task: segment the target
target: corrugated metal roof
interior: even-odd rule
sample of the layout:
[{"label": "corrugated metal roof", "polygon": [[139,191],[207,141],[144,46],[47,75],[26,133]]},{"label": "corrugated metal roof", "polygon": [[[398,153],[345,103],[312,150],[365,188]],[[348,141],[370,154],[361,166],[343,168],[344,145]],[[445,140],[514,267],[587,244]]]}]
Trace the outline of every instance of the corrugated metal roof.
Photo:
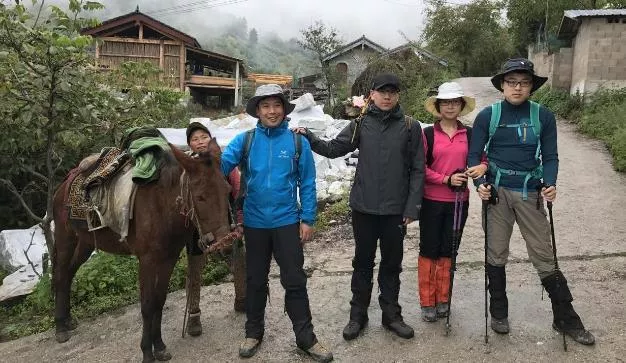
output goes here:
[{"label": "corrugated metal roof", "polygon": [[569,18],[574,19],[581,17],[594,17],[617,16],[626,16],[626,9],[595,9],[593,10],[567,10],[564,12],[564,16]]}]

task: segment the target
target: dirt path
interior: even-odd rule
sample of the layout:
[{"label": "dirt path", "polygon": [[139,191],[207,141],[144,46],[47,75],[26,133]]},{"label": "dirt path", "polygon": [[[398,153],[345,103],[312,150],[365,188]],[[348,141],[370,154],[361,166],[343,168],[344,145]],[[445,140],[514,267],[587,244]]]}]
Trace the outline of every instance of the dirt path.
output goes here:
[{"label": "dirt path", "polygon": [[[402,281],[401,302],[406,321],[416,329],[416,338],[406,341],[395,337],[380,327],[380,310],[374,296],[370,310],[370,324],[363,337],[349,343],[342,340],[341,331],[348,318],[349,286],[353,245],[350,226],[337,226],[332,231],[320,235],[306,249],[306,267],[311,274],[309,290],[317,336],[335,353],[336,361],[536,361],[547,362],[570,361],[606,361],[623,362],[626,356],[625,300],[626,266],[626,178],[612,170],[609,157],[601,144],[579,136],[571,125],[559,121],[559,146],[561,165],[558,185],[559,195],[554,207],[557,241],[562,268],[572,288],[576,307],[588,328],[596,335],[598,343],[593,347],[584,347],[571,342],[567,353],[562,351],[560,336],[550,329],[551,311],[547,295],[542,302],[539,279],[528,261],[523,241],[516,229],[511,245],[511,262],[507,269],[512,330],[509,336],[497,336],[490,331],[490,344],[484,345],[483,238],[480,222],[480,204],[473,195],[468,223],[459,256],[460,264],[455,286],[451,336],[444,337],[442,322],[427,324],[419,319],[419,303],[416,294],[417,227],[412,225],[405,246],[406,251]],[[52,331],[0,344],[0,360],[8,362],[44,361],[86,362],[140,361],[139,345],[141,323],[138,305],[132,305],[114,313],[101,316],[91,321],[83,321],[70,341],[62,345],[55,343]],[[164,338],[176,362],[215,361],[238,361],[237,346],[243,335],[244,316],[232,312],[233,288],[230,283],[202,288],[202,306],[205,334],[198,338],[180,338],[184,300],[183,292],[169,294],[163,324]],[[274,265],[270,282],[271,302],[267,309],[265,341],[253,361],[307,361],[297,354],[288,318],[283,312],[282,293]],[[468,94],[477,96],[479,108],[492,102],[499,96],[486,78],[460,79]]]}]

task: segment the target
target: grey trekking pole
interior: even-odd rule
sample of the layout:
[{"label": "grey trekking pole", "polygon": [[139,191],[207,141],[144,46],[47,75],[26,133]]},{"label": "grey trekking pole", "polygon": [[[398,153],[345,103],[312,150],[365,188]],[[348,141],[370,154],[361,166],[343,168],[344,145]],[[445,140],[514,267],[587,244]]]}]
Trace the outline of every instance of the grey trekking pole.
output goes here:
[{"label": "grey trekking pole", "polygon": [[464,185],[455,189],[455,203],[453,221],[452,246],[452,252],[450,270],[450,279],[448,293],[448,308],[445,327],[445,335],[448,336],[451,329],[450,321],[454,276],[456,269],[456,260],[461,237],[461,228],[463,212],[463,194],[466,187]]},{"label": "grey trekking pole", "polygon": [[[558,263],[556,246],[554,226],[553,216],[552,209],[553,204],[551,201],[547,201],[547,206],[549,213],[549,217],[551,232],[551,239],[552,243],[553,255],[555,267],[555,271],[560,271]],[[560,332],[563,338],[563,345],[564,351],[567,351],[567,344],[565,334],[564,332]],[[561,274],[557,274],[557,281],[560,275]]]},{"label": "grey trekking pole", "polygon": [[485,234],[484,243],[484,306],[485,328],[485,343],[488,344],[488,277],[487,266],[488,262],[487,260],[488,238],[488,220],[487,216],[488,208],[489,201],[483,200],[484,229]]}]

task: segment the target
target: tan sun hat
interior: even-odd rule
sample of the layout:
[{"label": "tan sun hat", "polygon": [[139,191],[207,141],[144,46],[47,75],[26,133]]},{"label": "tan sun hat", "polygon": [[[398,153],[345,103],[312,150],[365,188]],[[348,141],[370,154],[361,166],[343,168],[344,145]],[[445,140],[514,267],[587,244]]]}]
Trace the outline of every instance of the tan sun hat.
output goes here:
[{"label": "tan sun hat", "polygon": [[429,97],[424,104],[426,110],[431,113],[437,117],[441,116],[439,112],[436,111],[435,103],[437,99],[450,99],[463,98],[465,101],[465,107],[460,111],[460,117],[469,113],[475,108],[476,102],[474,98],[467,96],[465,96],[462,88],[460,84],[456,82],[445,82],[439,86],[437,95]]}]

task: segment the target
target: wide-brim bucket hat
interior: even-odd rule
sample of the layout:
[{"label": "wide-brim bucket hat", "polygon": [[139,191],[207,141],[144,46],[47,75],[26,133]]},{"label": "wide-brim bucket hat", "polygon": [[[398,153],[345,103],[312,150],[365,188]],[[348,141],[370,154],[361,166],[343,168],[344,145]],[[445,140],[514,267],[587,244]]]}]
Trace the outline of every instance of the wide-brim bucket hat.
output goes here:
[{"label": "wide-brim bucket hat", "polygon": [[268,84],[266,85],[262,85],[257,88],[254,96],[249,99],[246,106],[246,113],[258,119],[257,108],[258,104],[262,99],[270,97],[278,97],[281,101],[283,105],[285,113],[285,116],[291,113],[294,109],[295,105],[289,102],[283,93],[282,89],[279,85],[275,84]]},{"label": "wide-brim bucket hat", "polygon": [[439,118],[441,115],[437,110],[435,106],[437,99],[441,100],[462,98],[466,103],[460,113],[460,116],[466,115],[476,108],[476,100],[472,97],[466,96],[460,84],[456,82],[445,82],[439,86],[437,95],[427,98],[424,104],[426,110]]},{"label": "wide-brim bucket hat", "polygon": [[526,73],[532,76],[533,80],[533,84],[530,93],[534,92],[542,86],[548,79],[547,77],[543,77],[535,74],[534,65],[530,60],[523,58],[517,58],[513,59],[508,59],[502,66],[501,72],[492,77],[491,80],[493,86],[501,92],[503,92],[502,84],[505,75],[513,72]]}]

